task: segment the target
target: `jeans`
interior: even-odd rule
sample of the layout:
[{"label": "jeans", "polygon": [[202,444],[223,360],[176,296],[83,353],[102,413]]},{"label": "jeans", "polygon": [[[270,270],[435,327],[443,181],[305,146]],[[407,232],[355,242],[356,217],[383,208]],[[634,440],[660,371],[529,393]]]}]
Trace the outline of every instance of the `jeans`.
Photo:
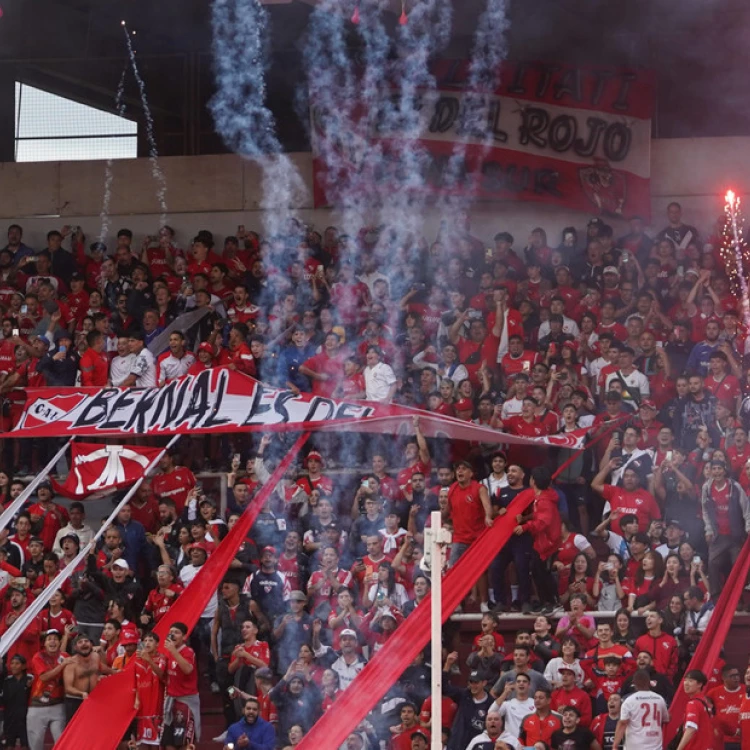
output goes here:
[{"label": "jeans", "polygon": [[529,534],[523,534],[519,536],[512,536],[506,544],[499,552],[490,567],[490,578],[494,592],[495,601],[504,605],[510,604],[506,593],[505,580],[505,574],[508,566],[512,561],[515,565],[518,582],[518,601],[522,604],[529,602],[531,598],[530,571],[530,565],[532,549],[532,540]]},{"label": "jeans", "polygon": [[216,663],[210,650],[210,643],[211,629],[213,618],[201,617],[190,635],[190,640],[189,644],[196,654],[196,663],[205,649],[208,655],[208,674],[210,682],[216,681]]},{"label": "jeans", "polygon": [[556,602],[557,598],[557,587],[554,578],[550,569],[550,557],[546,560],[542,560],[536,550],[532,550],[531,561],[531,575],[536,587],[540,600],[545,604],[552,604]]}]

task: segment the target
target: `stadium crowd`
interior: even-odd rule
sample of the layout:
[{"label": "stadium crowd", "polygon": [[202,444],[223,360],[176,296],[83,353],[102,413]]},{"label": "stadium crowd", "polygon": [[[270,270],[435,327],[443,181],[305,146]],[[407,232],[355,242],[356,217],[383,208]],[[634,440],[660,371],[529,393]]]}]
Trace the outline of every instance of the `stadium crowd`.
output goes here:
[{"label": "stadium crowd", "polygon": [[[281,436],[184,437],[121,512],[96,549],[9,650],[2,693],[4,746],[41,750],[48,728],[55,739],[100,679],[135,662],[137,719],[122,746],[186,748],[200,735],[200,686],[221,696],[227,732],[216,740],[227,748],[293,748],[429,593],[431,577],[420,566],[431,511],[439,510],[453,535],[447,562],[452,566],[521,492],[534,500],[460,609],[481,615],[481,631],[465,655],[456,621],[443,628],[443,665],[429,664],[429,650],[417,658],[347,741],[346,750],[427,750],[432,732],[442,732],[447,750],[661,748],[668,703],[682,685],[690,698],[679,750],[750,747],[750,671],[721,659],[708,674],[686,670],[750,527],[750,390],[746,339],[733,279],[720,254],[721,231],[703,240],[672,203],[665,228],[652,239],[637,217],[620,239],[602,218],[591,219],[583,232],[566,227],[558,244],[536,227],[525,244],[500,231],[490,247],[474,236],[466,213],[432,243],[366,227],[355,237],[290,223],[286,235],[265,239],[241,227],[218,248],[210,231],[201,231],[184,247],[170,226],[139,244],[125,228],[111,247],[87,241],[80,226],[49,232],[45,249],[24,245],[22,226],[12,225],[0,254],[0,390],[5,429],[20,415],[25,387],[158,386],[208,368],[227,367],[292,392],[405,405],[529,438],[587,430],[586,450],[426,439],[415,417],[408,440],[342,434],[314,436],[304,460],[274,490],[193,632],[177,622],[163,642],[151,630],[180,597],[275,468],[289,443]],[[57,503],[51,482],[43,481],[28,505],[0,535],[1,635],[94,534],[82,502]],[[2,440],[0,502],[7,505],[58,449],[58,440]],[[443,669],[442,727],[431,725],[430,669]],[[227,472],[227,497],[207,494],[195,475],[206,469]],[[510,642],[500,633],[504,616],[529,616]]]}]

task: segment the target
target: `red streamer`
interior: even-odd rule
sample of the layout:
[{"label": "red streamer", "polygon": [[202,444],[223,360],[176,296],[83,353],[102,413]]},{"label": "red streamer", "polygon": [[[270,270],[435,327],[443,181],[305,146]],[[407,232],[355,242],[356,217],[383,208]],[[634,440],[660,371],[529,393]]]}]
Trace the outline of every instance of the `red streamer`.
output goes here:
[{"label": "red streamer", "polygon": [[[406,620],[359,674],[336,702],[335,710],[326,712],[305,736],[297,750],[316,750],[339,747],[367,714],[370,709],[380,700],[398,677],[431,639],[431,615],[428,597]],[[485,530],[443,579],[442,623],[446,621],[473,586],[479,572],[484,571],[495,557],[499,549],[507,543],[516,525],[516,518],[534,499],[530,491],[514,498],[505,515],[496,519],[493,527]],[[432,665],[437,669],[442,665]]]},{"label": "red streamer", "polygon": [[[720,654],[733,620],[733,616],[742,593],[750,570],[750,537],[748,537],[727,579],[708,625],[688,666],[688,670],[699,669],[709,677]],[[680,684],[676,692],[670,707],[670,721],[664,732],[665,747],[672,739],[683,721],[688,697]]]},{"label": "red streamer", "polygon": [[[115,750],[136,714],[133,705],[133,690],[134,680],[131,668],[102,680],[74,716],[55,746],[55,750]],[[191,631],[230,565],[235,553],[251,528],[260,511],[292,462],[309,437],[309,433],[302,433],[253,501],[191,583],[188,595],[180,597],[154,629],[163,639],[174,622],[184,622]]]}]

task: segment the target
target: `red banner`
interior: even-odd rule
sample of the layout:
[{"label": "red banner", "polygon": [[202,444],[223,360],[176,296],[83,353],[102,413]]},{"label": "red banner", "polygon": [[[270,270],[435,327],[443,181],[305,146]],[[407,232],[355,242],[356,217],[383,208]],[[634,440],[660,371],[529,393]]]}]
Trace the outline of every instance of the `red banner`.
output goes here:
[{"label": "red banner", "polygon": [[66,481],[62,484],[52,479],[53,487],[56,493],[71,499],[83,499],[91,495],[131,485],[138,480],[149,465],[161,452],[162,448],[148,448],[139,446],[79,443],[74,442],[71,447],[71,467]]},{"label": "red banner", "polygon": [[[253,501],[189,585],[189,595],[180,597],[160,621],[155,630],[163,640],[174,622],[184,622],[191,631],[211,597],[216,594],[220,581],[227,572],[237,550],[249,531],[263,506],[310,435],[303,434],[297,440]],[[104,750],[115,749],[135,716],[133,705],[133,693],[134,681],[131,663],[126,670],[102,680],[74,716],[55,746],[55,750]],[[106,715],[105,723],[100,719]]]},{"label": "red banner", "polygon": [[52,388],[28,389],[24,412],[12,433],[12,437],[54,437],[62,434],[94,437],[163,436],[178,434],[204,434],[224,432],[285,431],[339,431],[405,435],[413,434],[413,418],[418,415],[421,432],[427,437],[493,443],[543,445],[582,449],[586,430],[535,438],[519,437],[461,420],[411,408],[369,402],[343,401],[271,387],[240,373],[224,368],[214,368],[193,376],[186,376],[161,387],[147,388]]},{"label": "red banner", "polygon": [[[468,132],[466,125],[468,65],[467,61],[441,61],[435,67],[437,95],[419,102],[426,124],[417,143],[424,151],[422,180],[428,192],[449,192],[486,199],[545,202],[606,216],[650,216],[650,143],[655,84],[651,72],[633,68],[598,68],[546,63],[504,63],[500,75],[501,84],[490,98],[487,121],[482,132]],[[336,149],[336,171],[348,162],[346,135],[336,114],[312,108],[312,118],[316,207],[338,203],[337,186],[347,181],[334,178],[322,156],[329,149]],[[380,184],[404,183],[401,133],[377,131],[357,134],[377,147],[378,158],[349,166]],[[464,163],[454,185],[443,185],[449,159],[457,153]],[[374,114],[369,106],[361,127],[379,127],[387,118]]]},{"label": "red banner", "polygon": [[[750,537],[748,537],[727,579],[708,625],[688,666],[688,670],[699,669],[710,678],[732,623],[735,612],[750,571]],[[681,684],[677,689],[670,708],[670,721],[664,732],[665,745],[671,741],[683,721],[687,702],[687,696]]]}]

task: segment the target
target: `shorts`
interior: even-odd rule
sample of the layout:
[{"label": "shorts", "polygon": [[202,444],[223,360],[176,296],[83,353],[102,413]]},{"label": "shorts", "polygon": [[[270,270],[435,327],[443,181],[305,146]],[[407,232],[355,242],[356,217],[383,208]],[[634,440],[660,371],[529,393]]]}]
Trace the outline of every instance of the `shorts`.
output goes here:
[{"label": "shorts", "polygon": [[160,742],[159,735],[159,721],[154,717],[139,717],[137,720],[137,731],[136,736],[138,744],[158,746]]},{"label": "shorts", "polygon": [[452,543],[450,549],[449,567],[454,567],[460,558],[469,548],[471,544],[461,543]]},{"label": "shorts", "polygon": [[195,722],[193,714],[191,710],[187,704],[175,699],[171,707],[170,716],[170,722],[164,724],[160,740],[160,744],[173,746],[178,748],[195,742],[196,735],[195,730]]}]

